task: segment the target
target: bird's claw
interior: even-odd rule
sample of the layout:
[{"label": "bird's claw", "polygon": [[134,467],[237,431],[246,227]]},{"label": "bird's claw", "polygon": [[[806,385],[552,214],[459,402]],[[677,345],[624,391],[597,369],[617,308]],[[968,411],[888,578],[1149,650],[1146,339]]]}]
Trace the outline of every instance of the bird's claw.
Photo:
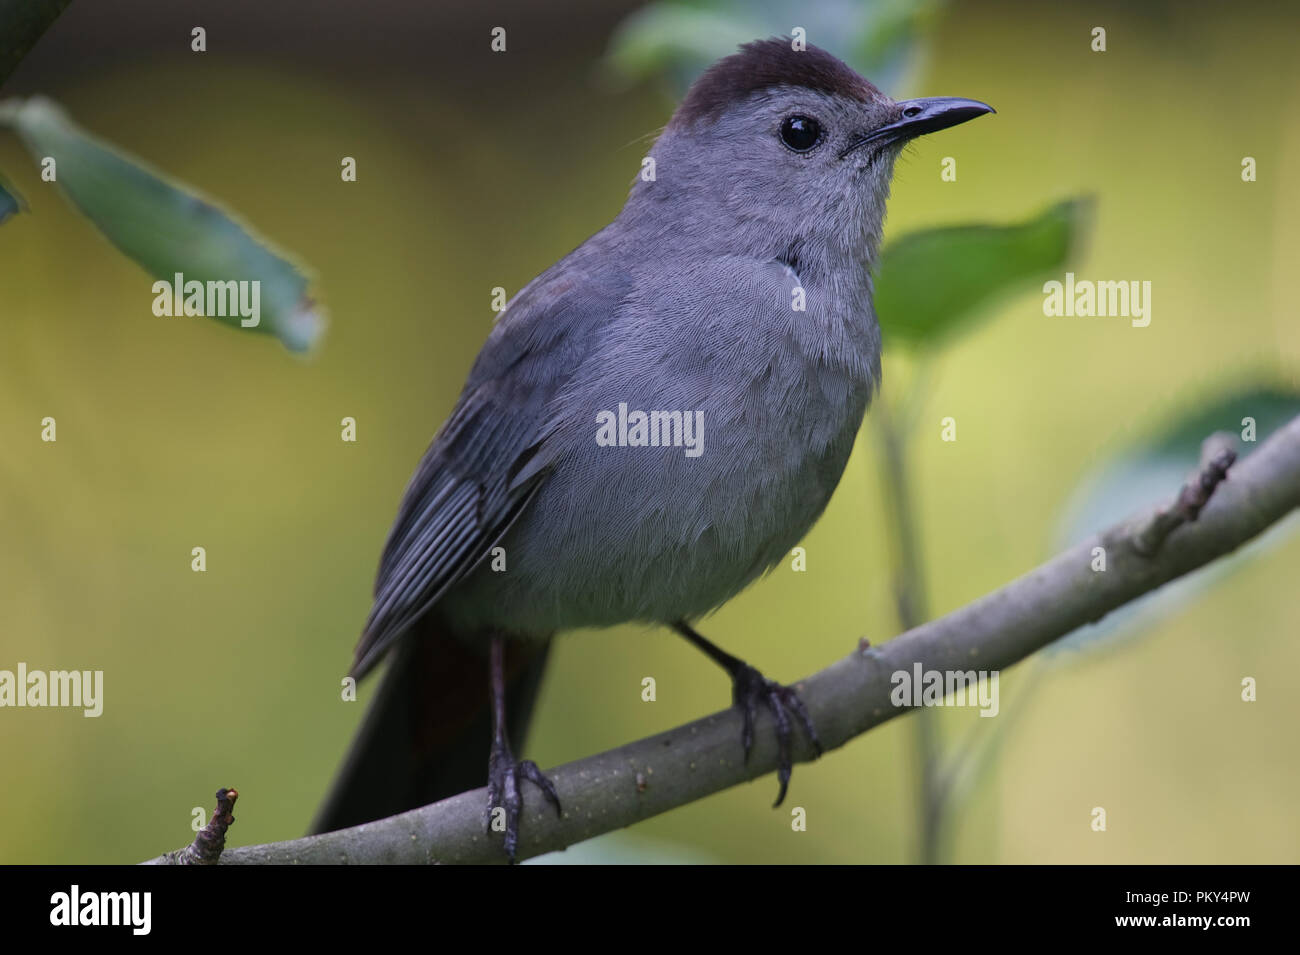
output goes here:
[{"label": "bird's claw", "polygon": [[760,702],[765,703],[773,715],[778,748],[778,770],[779,792],[773,807],[780,806],[786,795],[792,772],[791,732],[792,714],[811,742],[817,756],[821,755],[823,748],[808,710],[794,689],[766,678],[754,667],[744,664],[733,673],[733,703],[742,710],[744,720],[742,738],[746,763],[752,747],[754,726]]},{"label": "bird's claw", "polygon": [[560,816],[562,812],[558,794],[553,784],[532,760],[516,761],[507,743],[500,741],[493,743],[489,763],[488,800],[484,815],[484,831],[503,831],[505,852],[511,865],[516,862],[519,834],[519,824],[523,803],[521,781],[528,780],[538,787],[546,799]]}]

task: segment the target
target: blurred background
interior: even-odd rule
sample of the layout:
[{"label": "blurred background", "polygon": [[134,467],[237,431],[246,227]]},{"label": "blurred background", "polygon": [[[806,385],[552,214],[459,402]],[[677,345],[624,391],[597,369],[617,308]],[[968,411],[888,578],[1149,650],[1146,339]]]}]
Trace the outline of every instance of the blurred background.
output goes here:
[{"label": "blurred background", "polygon": [[[311,269],[331,325],[309,357],[203,319],[154,317],[150,276],[116,250],[49,185],[13,133],[0,132],[0,169],[32,207],[0,230],[0,668],[104,670],[104,715],[54,709],[0,710],[0,762],[7,782],[0,862],[134,862],[188,843],[192,813],[222,784],[241,791],[231,845],[302,835],[375,686],[344,704],[339,688],[368,605],[377,558],[408,476],[453,403],[492,322],[491,289],[514,291],[617,214],[649,141],[698,65],[746,40],[806,26],[809,40],[850,58],[895,96],[961,95],[993,103],[999,115],[915,143],[899,162],[885,240],[932,226],[1022,220],[1067,197],[1092,196],[1091,228],[1068,266],[1082,278],[1152,282],[1152,321],[1045,318],[1039,289],[1025,286],[925,358],[910,465],[931,614],[944,614],[1034,567],[1068,539],[1098,475],[1222,395],[1264,389],[1284,403],[1300,384],[1300,333],[1291,285],[1300,253],[1300,63],[1294,55],[1300,10],[1270,3],[924,3],[701,4],[642,6],[628,2],[479,3],[117,0],[73,3],[4,87],[2,96],[50,95],[84,128],[219,201]],[[1283,530],[1233,572],[1211,574],[1113,640],[1091,642],[1004,673],[999,719],[952,707],[932,716],[945,752],[973,738],[991,752],[953,810],[945,859],[992,863],[1299,862],[1300,700],[1281,681],[1300,666],[1297,594],[1300,536]],[[773,812],[771,776],[574,849],[547,861],[908,862],[918,857],[917,749],[909,715],[796,772],[786,808]],[[787,683],[896,631],[888,510],[870,417],[831,507],[806,540],[807,572],[778,568],[701,626],[710,638]],[[564,636],[555,650],[527,750],[543,767],[583,757],[715,711],[730,701],[724,675],[668,631],[626,627]],[[886,337],[885,399],[922,365]],[[791,831],[790,806],[807,809],[808,831]],[[507,28],[507,52],[490,52],[492,27]],[[1241,702],[1242,678],[1258,679],[1258,702]],[[57,418],[57,443],[39,440],[44,416]],[[190,51],[193,26],[206,27],[207,53]],[[956,418],[958,441],[940,441],[940,419]],[[340,181],[343,156],[357,158],[357,182]],[[658,702],[641,702],[643,677],[657,679]],[[357,419],[357,442],[339,440],[344,416]],[[191,571],[193,547],[207,548],[207,572]],[[1242,181],[1244,156],[1256,157],[1259,181]],[[957,158],[957,181],[940,181],[945,156]],[[1107,809],[1107,832],[1090,829],[1095,806]],[[1106,52],[1091,49],[1096,26],[1106,28]]]}]

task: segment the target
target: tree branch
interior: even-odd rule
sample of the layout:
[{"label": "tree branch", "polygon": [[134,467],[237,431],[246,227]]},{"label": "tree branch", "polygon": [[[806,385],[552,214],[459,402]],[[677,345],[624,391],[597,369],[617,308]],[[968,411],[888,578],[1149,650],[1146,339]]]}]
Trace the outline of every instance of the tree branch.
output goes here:
[{"label": "tree branch", "polygon": [[197,834],[192,844],[186,848],[167,853],[155,860],[151,860],[151,864],[182,865],[216,865],[224,848],[226,832],[234,822],[233,809],[239,795],[234,788],[221,788],[216,793],[217,805],[210,820]]},{"label": "tree branch", "polygon": [[[1015,581],[961,609],[917,627],[879,647],[860,649],[802,682],[800,690],[828,751],[907,710],[891,704],[891,675],[919,663],[924,670],[1001,670],[1128,602],[1241,546],[1300,506],[1300,421],[1299,417],[1277,431],[1216,487],[1195,521],[1171,529],[1153,555],[1140,554],[1133,542],[1153,520],[1152,513],[1116,526],[1063,553]],[[527,794],[520,843],[521,859],[557,850],[686,804],[775,770],[776,748],[773,733],[758,731],[748,765],[741,757],[739,712],[727,710],[647,739],[559,767],[550,773],[566,809],[560,820],[534,791]],[[504,861],[499,835],[483,833],[484,788],[412,811],[346,830],[279,843],[232,849],[222,855],[221,864],[305,863],[496,863]],[[1106,548],[1106,571],[1093,572],[1093,548]],[[801,738],[796,745],[796,759],[805,760],[811,755]]]},{"label": "tree branch", "polygon": [[1220,432],[1207,438],[1203,444],[1200,470],[1183,487],[1171,507],[1158,509],[1133,536],[1132,545],[1141,556],[1152,557],[1172,531],[1186,522],[1195,521],[1217,487],[1226,478],[1228,470],[1236,460],[1235,443],[1231,435]]}]

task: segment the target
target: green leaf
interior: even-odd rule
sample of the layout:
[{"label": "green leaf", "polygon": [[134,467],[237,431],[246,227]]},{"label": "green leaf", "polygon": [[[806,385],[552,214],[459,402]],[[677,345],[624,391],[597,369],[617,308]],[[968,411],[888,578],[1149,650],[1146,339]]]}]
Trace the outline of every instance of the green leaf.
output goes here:
[{"label": "green leaf", "polygon": [[919,42],[937,19],[943,0],[827,0],[811,5],[802,0],[659,0],[632,13],[621,23],[611,39],[604,66],[611,72],[631,81],[653,76],[666,77],[676,98],[714,61],[735,51],[740,44],[776,35],[789,35],[796,24],[805,29],[807,42],[833,53],[888,92],[899,92],[920,58]]},{"label": "green leaf", "polygon": [[4,177],[0,174],[0,225],[11,216],[26,209],[26,205],[21,196],[8,182]]},{"label": "green leaf", "polygon": [[[1121,451],[1081,481],[1065,511],[1057,546],[1063,547],[1080,542],[1100,530],[1171,500],[1199,464],[1202,441],[1217,431],[1234,434],[1239,458],[1247,457],[1270,433],[1300,414],[1300,390],[1292,387],[1258,386],[1223,395],[1177,417],[1158,432]],[[1051,645],[1045,652],[1052,655],[1068,650],[1088,650],[1112,646],[1141,633],[1203,592],[1206,588],[1281,541],[1299,526],[1294,516],[1233,554],[1187,577],[1182,578]],[[1255,442],[1241,440],[1247,419],[1254,420]]]},{"label": "green leaf", "polygon": [[990,312],[990,306],[1009,294],[1025,289],[1060,271],[1078,250],[1091,214],[1091,199],[1077,198],[1057,204],[1036,217],[1008,226],[968,225],[910,233],[885,247],[877,264],[874,302],[886,343],[932,349]]},{"label": "green leaf", "polygon": [[48,156],[55,160],[56,181],[77,208],[91,220],[109,240],[156,279],[171,284],[179,273],[187,283],[255,282],[260,303],[256,325],[240,326],[245,317],[238,308],[213,309],[231,314],[212,314],[211,318],[243,330],[275,334],[290,350],[303,351],[316,342],[324,322],[307,293],[308,279],[298,267],[223,209],[79,129],[56,104],[41,97],[26,101],[0,104],[0,120],[12,124],[37,162]]}]

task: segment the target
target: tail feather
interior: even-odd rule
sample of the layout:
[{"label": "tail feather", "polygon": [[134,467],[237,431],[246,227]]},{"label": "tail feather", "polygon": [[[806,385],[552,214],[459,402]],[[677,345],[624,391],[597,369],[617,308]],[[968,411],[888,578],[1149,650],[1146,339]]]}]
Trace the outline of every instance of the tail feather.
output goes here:
[{"label": "tail feather", "polygon": [[[329,793],[311,825],[310,833],[331,831],[390,816],[485,784],[491,735],[489,671],[485,640],[483,653],[450,633],[436,619],[426,619],[396,645],[374,698]],[[506,650],[507,732],[513,750],[521,752],[549,651],[549,642],[509,643]]]}]

